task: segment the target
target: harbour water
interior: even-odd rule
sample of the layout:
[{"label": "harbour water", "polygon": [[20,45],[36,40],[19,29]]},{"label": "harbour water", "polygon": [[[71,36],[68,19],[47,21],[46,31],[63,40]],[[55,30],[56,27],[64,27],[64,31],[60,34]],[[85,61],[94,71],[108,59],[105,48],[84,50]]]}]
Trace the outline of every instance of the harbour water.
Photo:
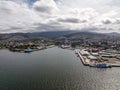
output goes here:
[{"label": "harbour water", "polygon": [[75,52],[70,50],[62,49],[57,47],[53,47],[45,50],[37,51],[30,53],[23,53],[13,52],[6,50],[0,50],[0,90],[120,90],[120,68],[112,68],[102,69],[87,67],[83,65],[78,57],[76,57]]}]

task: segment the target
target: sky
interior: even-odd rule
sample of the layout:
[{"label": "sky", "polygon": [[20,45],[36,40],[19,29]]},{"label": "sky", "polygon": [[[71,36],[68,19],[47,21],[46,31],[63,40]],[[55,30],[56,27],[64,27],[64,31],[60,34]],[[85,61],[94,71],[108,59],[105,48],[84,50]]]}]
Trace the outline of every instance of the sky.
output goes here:
[{"label": "sky", "polygon": [[29,32],[33,32],[52,31],[57,31],[72,30],[87,31],[98,32],[103,33],[116,32],[120,33],[120,0],[0,0],[0,33],[13,33],[20,32],[24,33]]}]

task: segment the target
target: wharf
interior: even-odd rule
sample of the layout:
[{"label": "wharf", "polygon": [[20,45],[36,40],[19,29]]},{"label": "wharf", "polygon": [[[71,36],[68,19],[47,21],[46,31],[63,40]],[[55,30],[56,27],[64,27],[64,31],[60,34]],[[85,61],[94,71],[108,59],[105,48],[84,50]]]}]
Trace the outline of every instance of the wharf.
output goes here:
[{"label": "wharf", "polygon": [[110,64],[111,67],[120,67],[120,64]]},{"label": "wharf", "polygon": [[83,64],[83,65],[88,66],[89,66],[90,62],[86,59],[88,58],[83,57],[80,53],[79,50],[75,50],[75,52],[79,57],[81,61]]}]

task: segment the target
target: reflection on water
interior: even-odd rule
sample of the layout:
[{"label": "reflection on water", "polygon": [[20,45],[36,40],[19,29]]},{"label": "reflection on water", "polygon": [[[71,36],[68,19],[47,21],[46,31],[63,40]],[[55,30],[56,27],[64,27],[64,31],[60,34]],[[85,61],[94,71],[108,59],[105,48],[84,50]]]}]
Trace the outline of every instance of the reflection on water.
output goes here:
[{"label": "reflection on water", "polygon": [[1,50],[0,53],[0,90],[119,90],[120,88],[120,68],[116,68],[100,69],[87,67],[83,66],[80,60],[76,56],[74,53],[74,51],[61,49],[56,47],[45,50],[39,51],[38,51],[28,54],[23,53],[19,53],[11,52],[7,50]]}]

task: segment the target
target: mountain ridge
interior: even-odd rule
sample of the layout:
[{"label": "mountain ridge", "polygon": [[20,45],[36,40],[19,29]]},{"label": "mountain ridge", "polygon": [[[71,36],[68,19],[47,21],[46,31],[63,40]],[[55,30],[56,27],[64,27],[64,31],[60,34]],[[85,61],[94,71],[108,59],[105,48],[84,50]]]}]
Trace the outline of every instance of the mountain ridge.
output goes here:
[{"label": "mountain ridge", "polygon": [[115,37],[120,38],[120,33],[113,33],[115,32],[111,33],[103,33],[105,34],[101,33],[91,32],[77,31],[47,31],[49,32],[45,31],[47,32],[41,32],[27,33],[14,33],[0,34],[0,40],[22,40],[34,38],[47,38],[52,39],[57,38],[58,39],[62,37],[74,39],[78,39],[82,38],[86,39],[85,38],[90,39],[94,39],[97,38],[95,39],[104,38],[102,39],[106,38],[111,37],[109,38]]}]

